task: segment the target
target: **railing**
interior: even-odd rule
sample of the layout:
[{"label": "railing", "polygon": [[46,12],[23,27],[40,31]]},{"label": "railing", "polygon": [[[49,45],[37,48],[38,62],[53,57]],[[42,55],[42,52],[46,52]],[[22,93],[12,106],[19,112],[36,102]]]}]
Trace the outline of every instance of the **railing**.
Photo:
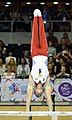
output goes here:
[{"label": "railing", "polygon": [[[0,32],[25,32],[23,31],[27,32],[31,32],[32,26],[32,21],[26,21],[28,22],[24,21],[0,21]],[[49,31],[47,30],[51,28],[51,30],[52,28],[54,32],[72,32],[71,28],[72,30],[72,21],[68,21],[56,20],[49,21],[51,20],[48,21],[44,21],[44,23],[46,31]]]},{"label": "railing", "polygon": [[[6,43],[19,43],[17,42],[25,43],[29,43],[31,42],[27,40],[30,40],[31,36],[32,26],[32,21],[0,21],[0,39],[2,39],[6,41]],[[51,21],[46,21],[48,22],[44,21],[45,29],[45,30],[48,35],[48,31],[50,28],[53,29],[53,30],[55,34],[58,38],[60,40],[61,35],[62,37],[62,32],[68,32],[70,40],[72,40],[72,21],[64,21],[58,20],[55,20]],[[27,42],[24,42],[24,35],[25,37],[25,41]],[[5,38],[4,36],[5,33]]]},{"label": "railing", "polygon": [[23,31],[27,32],[31,32],[31,21],[26,22],[22,21],[0,21],[0,32],[25,32]]}]

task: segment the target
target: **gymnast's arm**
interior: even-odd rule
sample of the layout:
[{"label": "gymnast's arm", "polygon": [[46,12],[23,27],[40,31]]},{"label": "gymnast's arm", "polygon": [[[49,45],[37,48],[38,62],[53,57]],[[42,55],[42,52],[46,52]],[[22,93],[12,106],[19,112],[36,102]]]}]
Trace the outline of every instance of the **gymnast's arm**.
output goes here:
[{"label": "gymnast's arm", "polygon": [[44,87],[45,87],[45,92],[47,100],[47,104],[49,105],[49,111],[52,111],[53,109],[52,104],[51,93],[52,91],[50,83],[50,76],[48,76]]},{"label": "gymnast's arm", "polygon": [[33,78],[32,77],[30,73],[29,77],[29,81],[27,89],[27,95],[26,108],[26,112],[29,112],[30,105],[33,92],[34,84]]}]

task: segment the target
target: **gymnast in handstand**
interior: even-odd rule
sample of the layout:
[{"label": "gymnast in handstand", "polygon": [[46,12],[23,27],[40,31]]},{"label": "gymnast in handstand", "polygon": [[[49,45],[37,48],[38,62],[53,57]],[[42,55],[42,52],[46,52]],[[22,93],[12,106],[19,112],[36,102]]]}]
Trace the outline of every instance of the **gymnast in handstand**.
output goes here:
[{"label": "gymnast in handstand", "polygon": [[29,76],[29,81],[27,89],[27,94],[26,109],[27,113],[29,111],[29,107],[30,107],[31,100],[33,93],[34,92],[37,97],[40,97],[43,93],[44,91],[47,99],[47,103],[49,106],[49,111],[52,111],[53,107],[52,109],[52,105],[51,92],[50,79],[48,69],[48,65],[47,67],[48,61],[48,47],[47,43],[46,36],[44,28],[44,24],[42,19],[41,12],[39,9],[36,9],[34,12],[34,17],[33,26],[32,33],[31,48],[32,64],[32,68],[31,72]]}]

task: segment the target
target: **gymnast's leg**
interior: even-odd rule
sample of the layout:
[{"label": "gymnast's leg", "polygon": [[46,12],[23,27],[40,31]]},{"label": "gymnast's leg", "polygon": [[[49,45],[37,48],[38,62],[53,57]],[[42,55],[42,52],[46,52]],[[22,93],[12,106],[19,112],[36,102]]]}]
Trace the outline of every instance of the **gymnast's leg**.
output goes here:
[{"label": "gymnast's leg", "polygon": [[39,44],[38,41],[39,43],[38,38],[38,17],[36,16],[34,16],[33,25],[32,29],[32,33],[31,46],[31,56],[33,57],[38,55]]},{"label": "gymnast's leg", "polygon": [[34,82],[31,75],[29,75],[29,81],[27,91],[27,95],[26,108],[26,112],[29,112],[30,105],[33,92],[34,84]]},{"label": "gymnast's leg", "polygon": [[43,24],[42,16],[40,10],[38,10],[36,11],[35,9],[34,13],[37,12],[37,14],[41,15],[39,16],[34,16],[34,18],[32,32],[31,46],[31,56],[33,57],[39,55],[49,56],[48,55],[48,46],[47,42],[46,35],[44,27],[44,22]]},{"label": "gymnast's leg", "polygon": [[48,46],[47,42],[46,35],[44,27],[44,25],[43,21],[42,16],[40,16],[38,17],[39,25],[39,34],[40,38],[39,36],[40,43],[40,47],[39,51],[41,55],[48,56]]},{"label": "gymnast's leg", "polygon": [[47,80],[44,86],[45,88],[45,92],[47,100],[47,103],[49,107],[49,111],[52,111],[53,109],[52,105],[51,92],[52,91],[51,88],[49,81],[50,81],[50,77],[48,76]]}]

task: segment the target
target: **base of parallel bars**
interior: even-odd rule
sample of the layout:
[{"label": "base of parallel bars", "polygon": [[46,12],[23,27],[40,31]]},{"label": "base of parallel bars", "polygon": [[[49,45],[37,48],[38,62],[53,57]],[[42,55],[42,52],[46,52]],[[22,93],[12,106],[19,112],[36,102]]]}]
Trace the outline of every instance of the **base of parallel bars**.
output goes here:
[{"label": "base of parallel bars", "polygon": [[58,120],[58,116],[53,116],[51,117],[52,119],[50,120]]}]

